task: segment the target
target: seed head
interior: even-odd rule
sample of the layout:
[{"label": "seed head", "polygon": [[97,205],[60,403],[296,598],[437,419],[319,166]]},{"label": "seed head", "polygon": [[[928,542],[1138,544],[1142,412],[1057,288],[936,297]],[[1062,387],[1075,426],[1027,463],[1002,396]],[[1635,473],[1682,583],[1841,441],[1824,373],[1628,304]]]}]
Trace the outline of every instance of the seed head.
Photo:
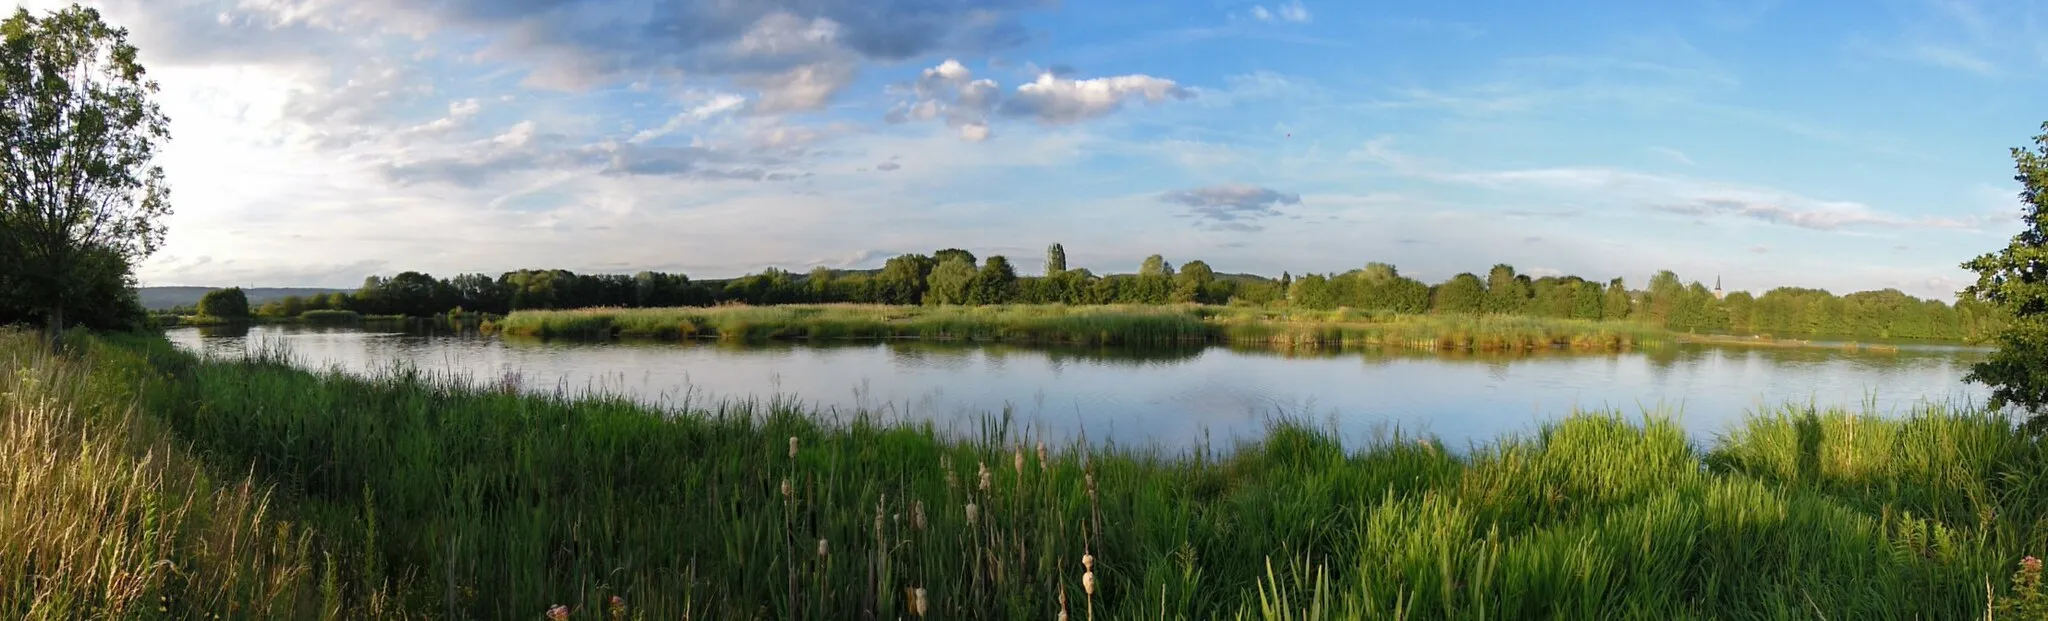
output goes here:
[{"label": "seed head", "polygon": [[916,615],[920,617],[925,616],[927,609],[926,589],[919,587],[914,590],[913,607]]},{"label": "seed head", "polygon": [[979,480],[978,485],[980,490],[986,492],[990,490],[992,486],[992,475],[984,460],[979,466]]},{"label": "seed head", "polygon": [[1025,463],[1025,459],[1023,450],[1021,444],[1014,447],[1013,452],[1013,465],[1018,474],[1023,471]]},{"label": "seed head", "polygon": [[1047,445],[1041,440],[1036,443],[1036,454],[1042,470],[1047,469],[1049,463]]},{"label": "seed head", "polygon": [[794,459],[797,455],[799,450],[800,442],[798,436],[791,436],[788,441],[789,445],[788,452],[790,458]]},{"label": "seed head", "polygon": [[790,479],[786,478],[782,480],[780,491],[786,500],[792,500],[794,491],[792,483]]},{"label": "seed head", "polygon": [[966,519],[970,527],[976,524],[978,513],[978,508],[976,504],[970,503],[965,506]]},{"label": "seed head", "polygon": [[925,508],[922,501],[918,500],[913,503],[911,512],[912,516],[912,526],[915,531],[923,531],[926,526]]},{"label": "seed head", "polygon": [[1085,592],[1090,596],[1094,595],[1096,591],[1096,581],[1094,572],[1090,571],[1083,573],[1082,582]]},{"label": "seed head", "polygon": [[822,538],[817,541],[817,554],[820,559],[824,559],[829,557],[829,543],[827,539]]},{"label": "seed head", "polygon": [[1082,558],[1082,563],[1085,569],[1092,571],[1094,564],[1094,557],[1090,554],[1085,554]]},{"label": "seed head", "polygon": [[1064,609],[1058,613],[1057,617],[1057,621],[1068,621],[1068,614]]}]

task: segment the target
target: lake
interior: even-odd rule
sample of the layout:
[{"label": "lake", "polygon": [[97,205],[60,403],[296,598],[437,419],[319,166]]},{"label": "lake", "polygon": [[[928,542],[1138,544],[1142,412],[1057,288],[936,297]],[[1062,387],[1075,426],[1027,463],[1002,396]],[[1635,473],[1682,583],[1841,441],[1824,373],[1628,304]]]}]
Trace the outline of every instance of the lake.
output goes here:
[{"label": "lake", "polygon": [[1232,438],[1256,438],[1275,415],[1311,419],[1355,441],[1388,429],[1434,434],[1454,448],[1534,429],[1577,408],[1619,410],[1633,417],[1647,411],[1667,411],[1698,440],[1711,439],[1748,411],[1797,401],[1898,415],[1925,404],[1982,403],[1987,389],[1960,381],[1984,349],[1908,344],[1896,352],[1682,345],[1624,353],[1503,355],[1361,352],[1298,352],[1236,347],[1141,348],[1051,347],[906,341],[815,344],[685,342],[567,342],[449,333],[379,331],[295,325],[237,327],[169,329],[170,340],[193,351],[232,356],[267,347],[285,347],[305,366],[377,374],[401,363],[483,384],[515,383],[524,390],[619,393],[663,408],[702,405],[721,399],[782,398],[848,416],[860,409],[884,419],[929,420],[965,433],[976,428],[985,415],[1005,411],[1053,439],[1079,437],[1179,450],[1208,438],[1220,449]]}]

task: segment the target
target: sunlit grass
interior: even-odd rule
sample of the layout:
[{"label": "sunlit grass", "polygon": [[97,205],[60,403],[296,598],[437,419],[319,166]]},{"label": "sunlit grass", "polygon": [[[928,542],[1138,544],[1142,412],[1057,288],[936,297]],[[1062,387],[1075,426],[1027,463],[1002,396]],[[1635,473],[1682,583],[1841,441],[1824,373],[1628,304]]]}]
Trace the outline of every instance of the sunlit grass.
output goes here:
[{"label": "sunlit grass", "polygon": [[1378,347],[1444,350],[1474,349],[1493,351],[1557,348],[1611,350],[1667,340],[1665,331],[1630,322],[1459,315],[1395,315],[1354,311],[1290,311],[1191,305],[1165,306],[1129,305],[1094,306],[1022,305],[971,307],[925,307],[862,305],[790,305],[786,306],[634,309],[614,308],[516,312],[489,327],[507,334],[548,338],[714,338],[731,340],[920,338],[927,339],[1106,345],[1129,344],[1218,343],[1262,344],[1289,347]]},{"label": "sunlit grass", "polygon": [[39,354],[30,338],[12,333],[0,346],[0,616],[66,618],[398,616],[532,618],[559,604],[576,619],[625,618],[1057,618],[1063,607],[1071,619],[1242,618],[1729,618],[1978,619],[2023,555],[2041,555],[2048,535],[2048,469],[2037,443],[1997,415],[1933,408],[1894,418],[1788,408],[1753,415],[1720,439],[1691,438],[1662,418],[1587,412],[1487,445],[1455,451],[1428,437],[1340,438],[1315,425],[1276,419],[1258,443],[1171,453],[1079,441],[1048,446],[997,417],[970,431],[829,415],[761,401],[686,404],[684,411],[655,411],[622,399],[525,394],[401,368],[373,378],[299,371],[278,355],[202,362],[158,339],[96,340],[69,358]]}]

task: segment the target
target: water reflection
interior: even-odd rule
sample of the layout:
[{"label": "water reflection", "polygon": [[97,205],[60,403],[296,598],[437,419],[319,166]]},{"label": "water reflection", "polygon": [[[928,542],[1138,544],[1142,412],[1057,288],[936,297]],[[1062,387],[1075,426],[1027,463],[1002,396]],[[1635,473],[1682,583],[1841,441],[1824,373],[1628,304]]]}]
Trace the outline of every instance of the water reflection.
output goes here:
[{"label": "water reflection", "polygon": [[268,346],[286,347],[305,364],[374,373],[397,362],[450,373],[478,382],[514,382],[528,390],[620,392],[659,406],[702,405],[711,399],[783,396],[823,408],[871,410],[884,418],[932,420],[961,429],[1003,409],[1054,438],[1077,436],[1178,447],[1211,433],[1219,439],[1257,436],[1274,413],[1326,421],[1353,437],[1391,426],[1437,434],[1453,445],[1525,431],[1578,407],[1616,409],[1632,414],[1647,406],[1677,408],[1680,423],[1695,433],[1711,435],[1748,409],[1793,401],[1855,406],[1871,400],[1883,412],[1897,412],[1927,402],[1980,399],[1984,392],[1959,380],[1983,352],[1956,348],[1903,349],[1885,352],[1688,345],[1617,353],[1582,354],[1548,351],[1523,354],[1223,347],[1035,347],[914,341],[739,344],[722,342],[581,344],[396,327],[370,330],[303,326],[178,328],[172,340],[204,352],[228,356]]}]

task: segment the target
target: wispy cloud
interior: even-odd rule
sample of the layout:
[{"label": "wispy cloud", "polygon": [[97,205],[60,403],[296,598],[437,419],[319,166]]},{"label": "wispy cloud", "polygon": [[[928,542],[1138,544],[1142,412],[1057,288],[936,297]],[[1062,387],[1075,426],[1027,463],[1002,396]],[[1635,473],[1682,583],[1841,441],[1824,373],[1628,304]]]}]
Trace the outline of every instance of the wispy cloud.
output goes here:
[{"label": "wispy cloud", "polygon": [[1254,5],[1250,11],[1253,18],[1260,21],[1303,23],[1311,21],[1311,15],[1304,5],[1298,0],[1293,0],[1270,9],[1263,5]]},{"label": "wispy cloud", "polygon": [[1651,151],[1663,156],[1673,162],[1687,166],[1694,166],[1695,162],[1686,154],[1676,149],[1661,146],[1659,147],[1651,147]]},{"label": "wispy cloud", "polygon": [[1189,207],[1188,214],[1214,229],[1225,230],[1254,231],[1262,229],[1252,221],[1280,215],[1279,207],[1286,205],[1299,205],[1302,201],[1300,195],[1252,185],[1229,184],[1166,192],[1159,196],[1160,201]]},{"label": "wispy cloud", "polygon": [[1390,138],[1383,137],[1368,142],[1349,157],[1380,164],[1402,176],[1443,183],[1502,190],[1542,189],[1565,192],[1589,200],[1618,199],[1657,211],[1702,219],[1733,216],[1779,225],[1819,231],[1832,231],[1854,227],[1914,229],[1977,229],[1994,220],[1998,214],[1983,212],[1954,216],[1908,216],[1884,212],[1859,202],[1821,200],[1782,190],[1609,168],[1573,167],[1483,171],[1462,171],[1445,168],[1395,149]]}]

